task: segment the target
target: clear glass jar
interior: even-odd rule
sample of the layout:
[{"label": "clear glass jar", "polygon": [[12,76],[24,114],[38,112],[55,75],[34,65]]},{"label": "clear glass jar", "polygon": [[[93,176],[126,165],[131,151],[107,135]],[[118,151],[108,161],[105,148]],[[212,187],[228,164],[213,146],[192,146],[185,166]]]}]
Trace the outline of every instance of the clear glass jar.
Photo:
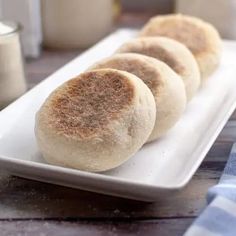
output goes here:
[{"label": "clear glass jar", "polygon": [[86,48],[92,45],[105,36],[110,31],[112,27],[114,11],[113,4],[113,0],[46,0],[42,0],[41,3],[42,20],[43,40],[43,44],[48,47],[53,48],[69,49],[70,48]]},{"label": "clear glass jar", "polygon": [[11,22],[1,21],[0,24],[0,109],[6,106],[14,100],[23,94],[26,90],[26,86],[24,68],[23,63],[22,52],[20,42],[19,34],[20,28],[18,24]]}]

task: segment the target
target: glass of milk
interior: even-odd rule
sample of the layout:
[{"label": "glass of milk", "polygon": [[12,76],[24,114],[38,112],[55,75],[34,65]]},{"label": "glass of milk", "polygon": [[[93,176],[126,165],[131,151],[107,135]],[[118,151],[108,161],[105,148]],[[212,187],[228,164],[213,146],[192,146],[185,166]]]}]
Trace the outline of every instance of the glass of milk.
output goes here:
[{"label": "glass of milk", "polygon": [[23,94],[26,90],[26,86],[24,70],[23,63],[21,47],[20,43],[19,34],[20,28],[18,24],[12,22],[0,21],[0,109],[1,109]]}]

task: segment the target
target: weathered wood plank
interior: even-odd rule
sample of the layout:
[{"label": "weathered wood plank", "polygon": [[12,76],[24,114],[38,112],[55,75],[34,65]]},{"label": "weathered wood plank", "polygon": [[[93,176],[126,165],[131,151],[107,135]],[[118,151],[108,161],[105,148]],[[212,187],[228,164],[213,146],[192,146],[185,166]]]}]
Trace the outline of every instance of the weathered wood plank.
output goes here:
[{"label": "weathered wood plank", "polygon": [[230,119],[231,120],[236,120],[236,110],[235,110]]},{"label": "weathered wood plank", "polygon": [[26,64],[26,71],[29,72],[39,72],[37,73],[46,72],[53,72],[57,69],[58,69],[66,63],[70,61],[82,52],[79,49],[75,50],[60,50],[44,49],[41,54],[39,58],[35,59],[27,59]]},{"label": "weathered wood plank", "polygon": [[146,12],[140,15],[140,13],[135,13],[131,14],[127,13],[122,14],[122,17],[119,17],[114,28],[114,29],[119,28],[125,27],[128,28],[135,28],[140,29],[149,19],[155,15],[156,15],[156,13],[150,12]]},{"label": "weathered wood plank", "polygon": [[193,219],[189,218],[190,219],[178,219],[160,220],[138,221],[131,222],[129,221],[89,221],[91,222],[83,221],[76,222],[60,221],[4,221],[0,222],[1,236],[9,236],[13,235],[28,236],[36,235],[47,236],[55,235],[60,236],[72,236],[76,235],[81,236],[89,236],[93,235],[100,236],[106,235],[113,236],[122,235],[149,236],[157,235],[166,236],[182,236],[185,231],[189,226]]},{"label": "weathered wood plank", "polygon": [[232,121],[228,121],[228,122],[222,131],[217,139],[217,141],[222,142],[232,142],[230,143],[236,142],[236,121],[234,120],[230,120]]},{"label": "weathered wood plank", "polygon": [[124,199],[106,196],[88,192],[67,188],[14,177],[2,177],[0,184],[0,219],[8,219],[15,218],[19,219],[30,218],[91,218],[130,218],[134,219],[143,218],[159,218],[183,216],[184,217],[197,216],[205,204],[205,196],[207,189],[216,183],[220,175],[218,170],[199,170],[196,175],[183,191],[176,194],[173,202],[173,196],[165,199],[159,199],[154,203],[146,203]]},{"label": "weathered wood plank", "polygon": [[121,0],[122,7],[123,11],[134,12],[152,12],[155,14],[165,14],[173,12],[174,8],[174,1],[172,0],[151,0],[147,1],[137,0],[128,0],[130,1],[125,0]]},{"label": "weathered wood plank", "polygon": [[36,60],[31,59],[31,60],[26,61],[25,66],[25,67],[27,82],[29,84],[29,88],[31,88],[47,77],[67,63],[79,55],[81,52],[80,50],[64,51],[44,50],[43,49],[41,57]]},{"label": "weathered wood plank", "polygon": [[226,162],[227,160],[232,146],[232,142],[222,142],[216,141],[209,151],[204,161],[205,162]]}]

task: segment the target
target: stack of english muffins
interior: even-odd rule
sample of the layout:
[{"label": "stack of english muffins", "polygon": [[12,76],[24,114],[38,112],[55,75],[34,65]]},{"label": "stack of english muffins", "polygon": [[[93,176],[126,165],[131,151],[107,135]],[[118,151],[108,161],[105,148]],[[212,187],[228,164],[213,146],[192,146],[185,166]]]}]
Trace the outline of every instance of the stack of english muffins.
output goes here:
[{"label": "stack of english muffins", "polygon": [[201,85],[216,69],[219,65],[221,56],[221,40],[219,34],[213,26],[199,19],[188,16],[171,14],[152,18],[141,30],[137,37],[125,43],[110,57],[98,62],[90,67],[87,71],[68,81],[51,93],[38,112],[36,116],[35,134],[39,148],[46,161],[52,164],[94,172],[105,171],[119,166],[131,157],[147,142],[157,140],[168,132],[177,122],[185,110],[188,102],[194,97]]}]

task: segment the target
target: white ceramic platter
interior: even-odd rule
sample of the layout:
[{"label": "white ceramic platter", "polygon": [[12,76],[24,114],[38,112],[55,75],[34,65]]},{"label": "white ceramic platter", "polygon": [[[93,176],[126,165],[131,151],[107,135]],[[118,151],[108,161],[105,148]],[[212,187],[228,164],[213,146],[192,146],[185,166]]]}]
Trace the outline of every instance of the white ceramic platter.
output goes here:
[{"label": "white ceramic platter", "polygon": [[195,98],[189,103],[185,113],[173,129],[163,138],[145,146],[125,164],[113,170],[98,174],[50,165],[44,162],[35,142],[34,131],[34,122],[35,114],[50,92],[67,80],[83,71],[93,63],[112,54],[122,43],[135,36],[135,31],[126,29],[117,31],[59,70],[5,109],[0,112],[0,167],[18,176],[101,193],[146,201],[151,201],[181,189],[187,184],[197,169],[230,116],[236,107],[236,68],[234,64],[236,60],[236,42],[224,42],[224,48],[222,62],[219,69],[202,87]]}]

